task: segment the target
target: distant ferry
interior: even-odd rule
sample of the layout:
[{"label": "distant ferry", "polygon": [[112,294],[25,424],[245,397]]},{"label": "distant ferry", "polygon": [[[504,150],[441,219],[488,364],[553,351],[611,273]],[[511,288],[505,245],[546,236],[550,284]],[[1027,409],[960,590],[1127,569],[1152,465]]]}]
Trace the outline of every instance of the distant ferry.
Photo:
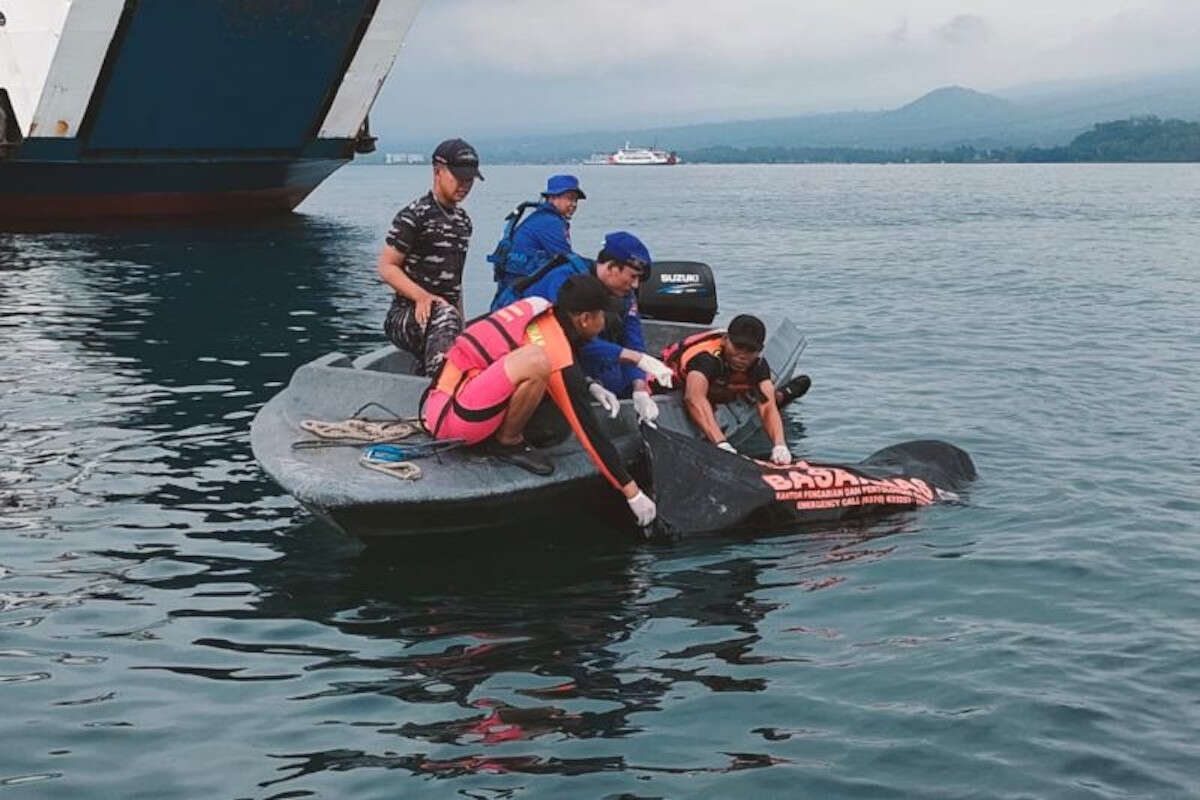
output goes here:
[{"label": "distant ferry", "polygon": [[324,179],[358,154],[375,149],[366,117],[420,6],[418,0],[5,0],[0,3],[0,229],[15,219],[49,222],[119,216],[280,213],[293,209]]},{"label": "distant ferry", "polygon": [[659,165],[674,165],[681,162],[676,153],[654,148],[635,147],[626,142],[625,146],[607,156],[606,163],[616,165],[650,166]]}]

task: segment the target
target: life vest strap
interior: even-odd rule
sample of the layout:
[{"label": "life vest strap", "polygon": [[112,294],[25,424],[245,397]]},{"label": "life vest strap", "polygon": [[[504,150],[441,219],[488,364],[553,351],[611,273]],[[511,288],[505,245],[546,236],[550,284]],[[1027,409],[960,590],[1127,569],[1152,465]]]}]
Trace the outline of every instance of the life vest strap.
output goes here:
[{"label": "life vest strap", "polygon": [[443,362],[443,366],[433,387],[452,396],[460,388],[461,384],[478,374],[480,370],[476,369],[463,370],[448,359]]}]

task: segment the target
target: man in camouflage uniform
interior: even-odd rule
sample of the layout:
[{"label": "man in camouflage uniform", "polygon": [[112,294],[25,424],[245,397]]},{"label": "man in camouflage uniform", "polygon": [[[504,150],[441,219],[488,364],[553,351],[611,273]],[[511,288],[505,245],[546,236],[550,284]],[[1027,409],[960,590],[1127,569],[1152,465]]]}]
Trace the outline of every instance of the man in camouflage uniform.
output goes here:
[{"label": "man in camouflage uniform", "polygon": [[417,357],[419,371],[431,376],[437,372],[446,352],[463,329],[462,274],[472,227],[471,219],[459,205],[470,191],[476,178],[482,180],[477,152],[463,139],[451,139],[441,143],[433,153],[433,185],[431,191],[406,206],[395,216],[377,265],[379,275],[396,293],[384,323],[384,330],[391,343]]}]

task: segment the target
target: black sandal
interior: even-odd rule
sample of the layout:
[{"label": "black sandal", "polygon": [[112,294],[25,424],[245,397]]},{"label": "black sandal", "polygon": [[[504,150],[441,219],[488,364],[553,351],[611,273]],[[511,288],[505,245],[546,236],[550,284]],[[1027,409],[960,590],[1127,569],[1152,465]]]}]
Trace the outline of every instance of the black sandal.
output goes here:
[{"label": "black sandal", "polygon": [[780,398],[779,407],[783,407],[806,394],[810,387],[812,382],[810,376],[801,374],[794,377],[779,389]]},{"label": "black sandal", "polygon": [[503,462],[519,467],[539,476],[548,476],[554,472],[554,465],[538,453],[534,449],[528,442],[522,441],[516,444],[506,445],[491,439],[486,449],[488,454]]}]

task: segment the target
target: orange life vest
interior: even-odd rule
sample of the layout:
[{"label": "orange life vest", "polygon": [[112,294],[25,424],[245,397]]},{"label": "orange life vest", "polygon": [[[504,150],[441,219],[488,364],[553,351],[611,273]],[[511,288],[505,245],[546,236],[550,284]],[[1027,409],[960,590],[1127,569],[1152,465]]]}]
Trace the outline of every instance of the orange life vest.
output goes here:
[{"label": "orange life vest", "polygon": [[[547,300],[536,296],[518,301],[480,319],[466,328],[454,342],[434,383],[432,388],[453,396],[473,377],[488,366],[522,346],[533,344],[544,348],[551,365],[547,391],[570,425],[576,436],[603,476],[618,490],[621,485],[603,462],[584,430],[571,402],[561,372],[575,362],[570,342]],[[440,419],[432,432],[436,438],[440,426]]]},{"label": "orange life vest", "polygon": [[[673,370],[676,386],[686,385],[687,366],[694,357],[702,353],[707,353],[721,360],[722,343],[726,332],[719,329],[692,334],[680,341],[667,346],[662,352],[662,360]],[[732,371],[725,364],[728,381],[722,386],[737,394],[745,393],[756,389],[748,371]]]},{"label": "orange life vest", "polygon": [[[457,338],[447,353],[443,366],[434,382],[433,388],[454,396],[464,383],[480,371],[511,352],[530,342],[527,330],[533,321],[543,316],[554,317],[547,313],[551,307],[549,301],[539,297],[531,297],[502,308],[472,323]],[[566,355],[570,357],[570,345],[566,342]]]}]

